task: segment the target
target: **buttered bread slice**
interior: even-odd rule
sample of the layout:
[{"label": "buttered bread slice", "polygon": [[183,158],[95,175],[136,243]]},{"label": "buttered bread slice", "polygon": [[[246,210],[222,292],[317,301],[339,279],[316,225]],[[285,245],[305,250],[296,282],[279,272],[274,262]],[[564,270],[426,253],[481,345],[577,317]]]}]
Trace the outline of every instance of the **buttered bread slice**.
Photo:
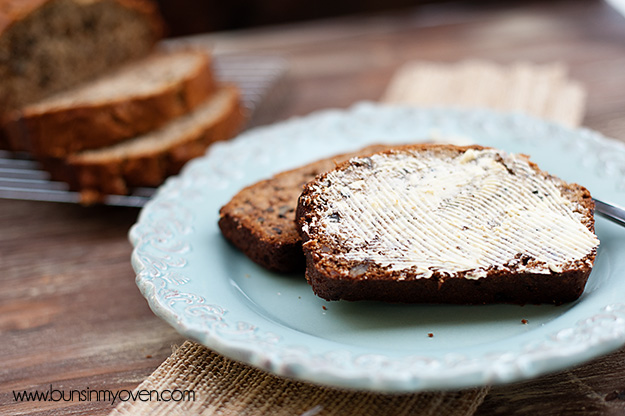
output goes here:
[{"label": "buttered bread slice", "polygon": [[353,159],[318,177],[306,186],[299,200],[297,213],[307,265],[306,276],[316,294],[328,300],[380,300],[384,301],[471,304],[494,303],[563,303],[577,299],[582,293],[594,262],[599,241],[594,233],[593,203],[589,191],[579,185],[567,183],[542,171],[525,156],[477,146],[461,147],[446,145],[414,145]]}]

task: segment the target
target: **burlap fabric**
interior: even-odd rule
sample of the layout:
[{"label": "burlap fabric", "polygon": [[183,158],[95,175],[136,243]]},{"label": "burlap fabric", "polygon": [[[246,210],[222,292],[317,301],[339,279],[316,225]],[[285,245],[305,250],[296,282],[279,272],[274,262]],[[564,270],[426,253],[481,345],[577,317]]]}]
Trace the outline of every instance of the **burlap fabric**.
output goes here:
[{"label": "burlap fabric", "polygon": [[[424,392],[397,395],[350,391],[314,385],[303,382],[284,379],[226,358],[198,344],[189,341],[174,351],[168,359],[134,391],[194,390],[195,400],[145,401],[124,401],[110,415],[288,415],[315,416],[348,415],[371,416],[431,415],[436,416],[468,416],[474,413],[489,391],[488,387],[452,392]],[[398,103],[426,106],[484,107],[506,111],[518,111],[572,126],[578,125],[583,117],[585,96],[583,88],[567,78],[566,67],[558,64],[539,65],[520,63],[504,66],[478,61],[469,61],[453,65],[421,62],[408,63],[396,73],[382,99],[385,103]]]},{"label": "burlap fabric", "polygon": [[176,350],[139,388],[150,390],[194,390],[196,401],[142,402],[124,402],[110,415],[279,415],[326,416],[353,415],[400,416],[404,415],[467,416],[472,414],[482,401],[488,389],[484,388],[452,393],[438,392],[415,394],[387,395],[352,391],[316,386],[306,383],[275,377],[249,366],[225,358],[196,343],[188,342]]},{"label": "burlap fabric", "polygon": [[412,62],[405,65],[394,76],[382,98],[382,102],[420,105],[425,106],[481,107],[505,111],[516,111],[574,127],[580,124],[584,115],[586,94],[582,86],[568,78],[566,66],[556,63],[540,65],[525,63],[516,63],[506,66],[502,66],[483,61],[467,61],[454,65],[424,62]]}]

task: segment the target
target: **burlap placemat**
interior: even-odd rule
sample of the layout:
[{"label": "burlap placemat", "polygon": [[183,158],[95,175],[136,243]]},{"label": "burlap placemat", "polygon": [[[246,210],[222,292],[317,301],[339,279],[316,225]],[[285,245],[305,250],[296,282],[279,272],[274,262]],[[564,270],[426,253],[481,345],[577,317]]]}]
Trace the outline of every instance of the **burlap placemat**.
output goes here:
[{"label": "burlap placemat", "polygon": [[[110,415],[298,415],[305,416],[358,415],[366,416],[401,415],[468,416],[475,412],[488,392],[489,387],[452,392],[426,392],[396,395],[350,391],[320,386],[280,378],[238,362],[232,361],[198,344],[188,341],[179,348],[147,379],[135,389],[134,394],[144,391],[170,392],[173,396],[170,401],[130,400],[122,402]],[[392,80],[383,98],[382,102],[433,106],[486,107],[506,111],[511,110],[523,112],[573,126],[578,125],[583,117],[585,96],[583,89],[576,83],[568,80],[565,66],[557,64],[539,65],[524,63],[501,66],[481,61],[469,61],[453,65],[421,62],[409,63],[399,70]],[[182,395],[182,391],[193,392],[193,400]]]},{"label": "burlap placemat", "polygon": [[424,106],[482,107],[506,111],[517,111],[574,127],[580,124],[584,115],[585,105],[585,92],[581,85],[569,79],[565,65],[555,63],[540,65],[525,63],[516,63],[506,66],[483,61],[465,61],[455,65],[425,62],[412,62],[405,65],[396,73],[382,98],[382,102],[408,104]]},{"label": "burlap placemat", "polygon": [[[450,393],[437,392],[416,394],[388,395],[351,391],[317,386],[272,376],[246,365],[225,358],[196,343],[185,342],[144,382],[140,385],[138,389],[162,391],[166,389],[191,390],[195,392],[196,401],[145,402],[135,401],[124,402],[110,415],[240,415],[329,416],[350,415],[401,416],[405,415],[466,416],[472,415],[487,393],[487,389],[479,389]],[[176,398],[183,396],[179,393],[175,393]]]}]

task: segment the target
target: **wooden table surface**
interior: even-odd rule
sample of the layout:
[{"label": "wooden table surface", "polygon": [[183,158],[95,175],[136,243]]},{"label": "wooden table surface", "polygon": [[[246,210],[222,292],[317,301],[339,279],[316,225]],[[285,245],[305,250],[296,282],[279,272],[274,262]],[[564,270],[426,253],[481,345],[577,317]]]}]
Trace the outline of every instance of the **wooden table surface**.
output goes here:
[{"label": "wooden table surface", "polygon": [[[61,414],[105,415],[113,408],[107,402],[14,402],[12,391],[43,389],[132,389],[147,376],[171,353],[171,346],[185,340],[152,313],[135,286],[127,234],[139,210],[107,207],[85,208],[67,204],[5,200],[0,200],[0,414],[56,415]],[[327,107],[346,107],[357,100],[380,98],[394,71],[407,60],[416,59],[451,62],[467,58],[482,58],[504,63],[523,60],[541,63],[560,61],[569,65],[572,78],[581,81],[589,91],[587,114],[583,125],[625,141],[625,19],[600,0],[577,1],[461,3],[429,5],[382,15],[361,16],[205,36],[201,40],[212,42],[217,52],[280,53],[286,57],[291,67],[283,89],[281,103],[259,113],[258,123],[268,123]],[[556,415],[563,414],[610,415],[625,414],[625,349],[581,367],[531,381],[493,388],[476,414],[480,415]]]}]

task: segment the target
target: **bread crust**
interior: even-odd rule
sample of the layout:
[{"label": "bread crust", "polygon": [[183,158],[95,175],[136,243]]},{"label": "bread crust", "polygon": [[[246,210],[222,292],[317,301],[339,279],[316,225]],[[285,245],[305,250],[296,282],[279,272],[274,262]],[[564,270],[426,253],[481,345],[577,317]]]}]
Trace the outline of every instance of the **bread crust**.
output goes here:
[{"label": "bread crust", "polygon": [[180,56],[192,55],[198,62],[187,75],[175,82],[169,82],[150,92],[94,102],[43,109],[36,106],[29,106],[13,114],[12,121],[6,125],[13,148],[22,148],[40,158],[44,157],[61,158],[80,151],[108,146],[156,129],[177,117],[192,111],[216,90],[216,84],[212,74],[210,56],[202,51],[180,51],[167,54],[152,55],[141,62],[141,66],[152,61],[156,65],[159,59],[176,59]]},{"label": "bread crust", "polygon": [[134,187],[160,185],[166,177],[178,173],[184,164],[193,158],[203,155],[209,145],[217,141],[229,139],[237,133],[245,119],[240,100],[239,90],[234,86],[221,87],[229,92],[227,105],[212,124],[199,128],[180,137],[166,149],[145,150],[139,155],[116,157],[95,161],[82,159],[79,154],[71,155],[66,160],[50,159],[46,160],[46,167],[54,178],[68,182],[72,188],[81,192],[81,203],[87,205],[102,202],[107,195],[116,194],[125,195]]},{"label": "bread crust", "polygon": [[237,215],[229,212],[220,212],[219,225],[222,235],[249,258],[256,263],[270,270],[285,273],[304,270],[305,261],[301,246],[301,240],[298,236],[288,235],[277,240],[258,227],[250,226]]},{"label": "bread crust", "polygon": [[375,144],[353,152],[347,153],[316,161],[295,169],[279,173],[268,179],[260,181],[241,190],[226,204],[220,210],[219,227],[224,237],[253,261],[269,270],[286,273],[304,271],[305,261],[301,246],[301,239],[295,220],[295,212],[299,196],[305,184],[312,180],[319,174],[333,168],[339,163],[356,156],[363,156],[390,148],[390,145],[379,145]]},{"label": "bread crust", "polygon": [[[299,198],[296,216],[303,243],[303,249],[306,259],[306,278],[315,294],[327,300],[374,300],[392,302],[418,303],[485,304],[493,303],[532,304],[548,303],[559,304],[575,300],[582,294],[596,255],[596,249],[562,272],[549,274],[516,272],[510,268],[498,269],[493,267],[486,270],[486,276],[478,279],[465,278],[468,271],[450,274],[434,271],[430,278],[420,278],[413,269],[393,270],[373,262],[366,264],[352,260],[340,260],[321,255],[328,247],[306,231],[308,225],[315,216],[314,184],[325,180],[327,173],[307,185]],[[540,170],[536,164],[530,162],[530,166],[545,177],[557,180],[558,186],[564,197],[580,204],[584,212],[583,222],[590,232],[594,232],[594,204],[588,190],[577,184],[564,182]],[[426,145],[407,145],[396,151],[440,149],[461,153],[469,149],[486,149],[481,146],[460,147],[448,145]],[[353,276],[347,272],[358,265],[363,273]],[[345,162],[335,169],[342,169],[349,166],[351,162]],[[393,151],[387,151],[380,154],[388,154]]]},{"label": "bread crust", "polygon": [[448,276],[435,272],[430,278],[398,280],[399,274],[387,273],[363,280],[348,280],[332,273],[327,265],[320,264],[313,260],[313,254],[307,250],[306,255],[307,264],[306,278],[316,295],[329,301],[338,300],[358,301],[367,300],[402,303],[469,304],[490,304],[497,303],[520,304],[551,304],[558,305],[576,300],[582,294],[591,269],[587,266],[557,274],[546,274],[526,273],[521,276],[511,273],[493,270],[489,271],[486,277],[476,280],[467,279],[460,276]]}]

